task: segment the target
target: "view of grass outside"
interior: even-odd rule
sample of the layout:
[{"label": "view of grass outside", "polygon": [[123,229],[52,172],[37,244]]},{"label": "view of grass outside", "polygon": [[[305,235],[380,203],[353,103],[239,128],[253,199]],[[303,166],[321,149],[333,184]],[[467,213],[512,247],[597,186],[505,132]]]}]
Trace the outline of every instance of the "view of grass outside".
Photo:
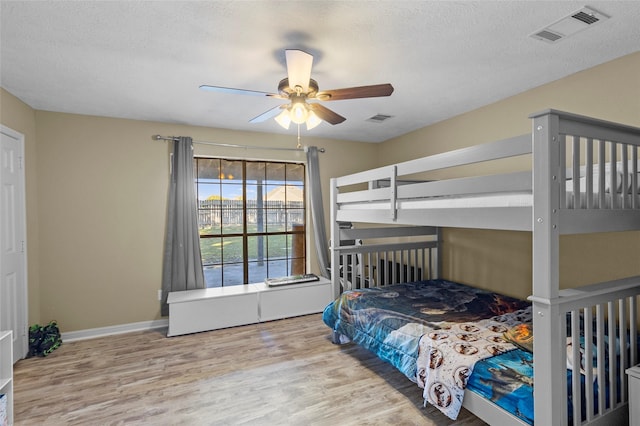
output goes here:
[{"label": "view of grass outside", "polygon": [[207,287],[227,286],[261,281],[268,277],[277,277],[305,272],[305,232],[304,165],[300,164],[196,158],[198,202],[201,253]]}]

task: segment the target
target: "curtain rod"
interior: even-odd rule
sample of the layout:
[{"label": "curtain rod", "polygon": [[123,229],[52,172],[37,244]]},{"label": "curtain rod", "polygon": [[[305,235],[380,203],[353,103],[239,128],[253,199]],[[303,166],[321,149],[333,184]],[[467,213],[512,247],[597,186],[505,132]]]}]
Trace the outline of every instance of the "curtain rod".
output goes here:
[{"label": "curtain rod", "polygon": [[[208,141],[203,141],[193,140],[193,143],[216,146],[236,148],[251,149],[281,150],[282,151],[302,151],[306,152],[308,148],[290,148],[268,147],[253,146],[223,143],[212,142]],[[175,141],[179,140],[179,138],[174,136],[170,136],[152,135],[152,140]],[[324,153],[326,149],[323,148],[319,148],[318,151]]]}]

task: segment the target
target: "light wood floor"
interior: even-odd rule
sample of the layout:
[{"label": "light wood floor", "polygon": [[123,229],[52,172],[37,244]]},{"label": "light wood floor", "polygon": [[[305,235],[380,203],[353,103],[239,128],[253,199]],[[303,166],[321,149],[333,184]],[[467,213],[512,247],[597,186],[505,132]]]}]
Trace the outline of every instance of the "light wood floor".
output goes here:
[{"label": "light wood floor", "polygon": [[318,314],[266,323],[169,338],[165,337],[166,330],[147,331],[66,343],[47,357],[22,360],[15,365],[15,425],[22,425],[268,425],[485,425],[465,410],[455,423],[431,408],[422,408],[421,390],[391,366],[356,345],[336,346],[329,341],[329,331]]}]

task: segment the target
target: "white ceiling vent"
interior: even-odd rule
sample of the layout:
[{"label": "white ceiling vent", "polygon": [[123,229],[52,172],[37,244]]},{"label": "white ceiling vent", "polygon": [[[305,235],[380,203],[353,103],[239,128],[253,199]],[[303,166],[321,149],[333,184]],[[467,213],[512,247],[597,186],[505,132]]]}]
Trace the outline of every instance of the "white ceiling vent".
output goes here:
[{"label": "white ceiling vent", "polygon": [[595,25],[609,18],[610,17],[591,8],[585,6],[563,18],[529,35],[536,39],[550,43],[554,43]]},{"label": "white ceiling vent", "polygon": [[367,119],[366,120],[366,121],[380,123],[384,121],[393,117],[394,116],[382,114],[377,114]]}]

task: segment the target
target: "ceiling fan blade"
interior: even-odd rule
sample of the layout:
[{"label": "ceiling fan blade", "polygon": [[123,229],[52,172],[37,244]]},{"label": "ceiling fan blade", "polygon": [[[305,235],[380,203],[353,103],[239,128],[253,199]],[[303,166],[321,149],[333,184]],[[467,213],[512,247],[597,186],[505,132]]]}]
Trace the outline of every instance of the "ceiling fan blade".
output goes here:
[{"label": "ceiling fan blade", "polygon": [[307,93],[309,89],[309,84],[311,76],[311,70],[313,62],[313,57],[312,55],[301,50],[295,50],[287,49],[285,52],[289,85],[295,92],[295,86],[300,86],[303,93]]},{"label": "ceiling fan blade", "polygon": [[199,88],[206,91],[210,91],[223,93],[247,95],[269,97],[273,97],[283,99],[287,99],[279,94],[257,91],[242,89],[224,87],[216,86],[205,85],[201,85]]},{"label": "ceiling fan blade", "polygon": [[280,113],[283,108],[286,108],[286,105],[280,105],[268,110],[265,112],[255,117],[248,122],[252,123],[256,123],[263,122],[271,118],[276,116]]},{"label": "ceiling fan blade", "polygon": [[318,117],[327,122],[333,125],[341,123],[347,119],[340,115],[318,103],[309,103],[309,107]]},{"label": "ceiling fan blade", "polygon": [[324,101],[328,101],[352,99],[389,96],[393,93],[394,89],[391,84],[380,84],[378,85],[373,85],[330,90],[321,91],[316,94],[315,98]]}]

